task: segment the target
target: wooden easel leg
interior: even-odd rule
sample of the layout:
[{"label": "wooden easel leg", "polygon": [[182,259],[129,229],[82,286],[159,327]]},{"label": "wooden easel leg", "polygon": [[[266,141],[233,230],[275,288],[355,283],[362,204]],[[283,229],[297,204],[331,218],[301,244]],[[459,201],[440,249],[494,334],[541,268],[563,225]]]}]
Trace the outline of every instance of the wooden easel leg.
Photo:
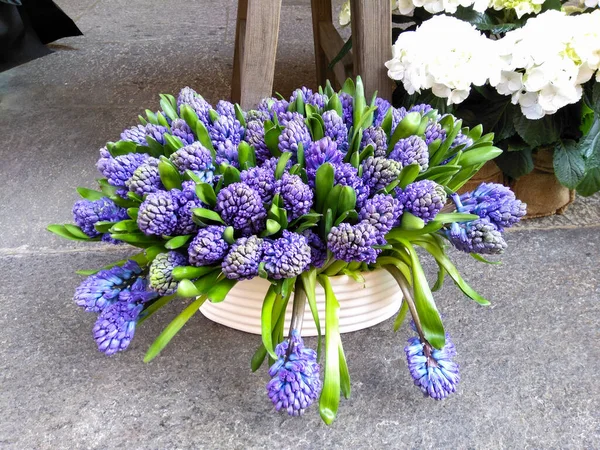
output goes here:
[{"label": "wooden easel leg", "polygon": [[243,109],[249,109],[255,107],[261,99],[272,95],[281,6],[282,0],[249,0],[248,5],[241,61],[240,80],[240,104]]},{"label": "wooden easel leg", "polygon": [[332,4],[331,0],[311,0],[312,19],[314,44],[315,59],[317,80],[318,85],[323,86],[328,78],[334,85],[335,78],[333,72],[328,69],[329,62],[323,49],[322,42],[323,37],[321,31],[320,22],[332,23]]},{"label": "wooden easel leg", "polygon": [[365,90],[368,100],[377,89],[379,97],[391,100],[392,88],[392,82],[387,76],[387,70],[384,63],[390,59],[392,51],[391,32],[391,5],[389,0],[351,0],[351,7],[352,35],[354,66],[354,74],[362,77],[365,86]]}]

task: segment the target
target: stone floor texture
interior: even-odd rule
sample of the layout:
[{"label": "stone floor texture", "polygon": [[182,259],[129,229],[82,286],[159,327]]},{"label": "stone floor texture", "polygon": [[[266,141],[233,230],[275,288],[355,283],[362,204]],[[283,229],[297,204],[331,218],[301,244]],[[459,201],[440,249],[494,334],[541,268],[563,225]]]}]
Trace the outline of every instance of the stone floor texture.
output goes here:
[{"label": "stone floor texture", "polygon": [[[352,398],[341,402],[338,420],[329,428],[322,423],[314,407],[301,419],[274,413],[265,394],[266,372],[250,373],[249,360],[260,338],[222,327],[197,314],[157,359],[148,365],[141,362],[148,345],[184,306],[184,301],[174,302],[140,327],[129,351],[109,359],[98,352],[90,335],[94,318],[74,306],[71,293],[80,281],[74,270],[97,267],[127,255],[127,249],[99,244],[85,245],[63,241],[44,231],[48,223],[69,222],[77,186],[93,186],[98,148],[130,125],[145,108],[158,108],[158,93],[176,93],[184,84],[194,87],[212,102],[229,95],[236,10],[235,1],[57,0],[58,4],[75,19],[85,36],[61,40],[53,46],[53,54],[0,74],[1,194],[0,251],[0,448],[15,449],[162,449],[169,448],[243,449],[494,448],[600,448],[600,247],[600,196],[577,199],[564,215],[527,221],[507,235],[509,247],[500,266],[484,265],[453,251],[452,256],[467,280],[494,304],[486,309],[468,300],[450,282],[435,296],[458,349],[462,378],[458,392],[444,403],[424,399],[412,384],[402,352],[411,331],[406,324],[394,335],[391,321],[343,337],[352,379]],[[315,85],[309,0],[284,0],[275,86],[285,96],[298,85]],[[433,274],[433,263],[425,260],[425,269]]]}]

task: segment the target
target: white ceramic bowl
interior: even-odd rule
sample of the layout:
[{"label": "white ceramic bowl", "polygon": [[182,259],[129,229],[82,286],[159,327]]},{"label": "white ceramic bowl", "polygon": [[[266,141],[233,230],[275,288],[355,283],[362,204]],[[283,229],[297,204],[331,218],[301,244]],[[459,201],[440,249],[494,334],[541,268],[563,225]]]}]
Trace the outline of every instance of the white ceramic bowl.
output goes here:
[{"label": "white ceramic bowl", "polygon": [[[364,273],[365,283],[359,283],[345,275],[330,278],[333,290],[340,304],[339,326],[342,333],[352,332],[372,326],[390,318],[399,310],[403,296],[394,278],[385,269]],[[204,316],[213,321],[235,329],[254,334],[261,334],[261,311],[265,294],[270,283],[260,277],[238,283],[229,293],[225,300],[219,303],[205,302],[200,310]],[[302,336],[317,336],[317,331],[310,309],[307,304],[302,330]],[[317,304],[322,331],[325,325],[325,298],[323,288],[317,284],[316,294]],[[285,329],[287,333],[291,316],[292,301],[290,300],[286,314]]]}]

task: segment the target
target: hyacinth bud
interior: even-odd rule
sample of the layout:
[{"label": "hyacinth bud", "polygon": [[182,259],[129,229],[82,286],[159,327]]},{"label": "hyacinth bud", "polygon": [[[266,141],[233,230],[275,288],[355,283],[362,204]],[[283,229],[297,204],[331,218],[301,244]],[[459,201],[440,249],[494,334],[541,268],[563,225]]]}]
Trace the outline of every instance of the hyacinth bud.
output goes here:
[{"label": "hyacinth bud", "polygon": [[401,171],[401,165],[396,161],[380,157],[374,157],[370,156],[363,163],[363,182],[369,187],[371,192],[376,192],[384,188],[389,184],[398,179]]},{"label": "hyacinth bud", "polygon": [[264,207],[259,193],[244,183],[240,182],[238,183],[233,183],[222,189],[217,196],[217,202],[215,209],[227,225],[233,226],[235,230],[239,230],[245,236],[260,232],[264,229],[264,225],[266,218],[266,211]]},{"label": "hyacinth bud", "polygon": [[269,374],[272,378],[266,386],[267,393],[277,411],[284,410],[291,416],[301,415],[319,396],[322,386],[320,379],[320,367],[317,361],[317,355],[315,351],[305,347],[300,334],[294,329],[290,340],[286,340],[276,346],[275,351],[278,357],[277,361],[269,368]]},{"label": "hyacinth bud", "polygon": [[285,126],[279,137],[279,142],[278,147],[281,152],[290,152],[296,155],[298,149],[298,145],[302,144],[304,149],[308,148],[311,142],[311,136],[309,131],[303,120],[290,120]]},{"label": "hyacinth bud", "polygon": [[253,236],[237,239],[226,256],[221,266],[224,274],[230,279],[235,279],[240,280],[253,278],[258,275],[258,270],[263,254],[263,239]]},{"label": "hyacinth bud", "polygon": [[304,102],[306,104],[309,100],[314,94],[312,90],[304,86],[302,86],[302,87],[295,90],[292,94],[290,98],[289,103],[292,104],[297,100],[298,95],[301,95]]},{"label": "hyacinth bud", "polygon": [[375,105],[377,108],[374,113],[374,121],[373,123],[375,127],[380,127],[387,113],[391,106],[390,102],[384,99],[377,97],[375,101]]},{"label": "hyacinth bud", "polygon": [[270,98],[265,98],[260,101],[257,107],[257,110],[265,112],[269,114],[269,118],[273,118],[274,115],[278,115],[286,112],[288,108],[289,104],[286,100],[282,99],[278,99],[273,97],[268,97]]},{"label": "hyacinth bud", "polygon": [[187,105],[195,111],[200,121],[207,125],[210,123],[209,112],[211,108],[211,105],[192,89],[188,87],[184,87],[178,95],[177,104],[178,111],[180,114],[182,105]]},{"label": "hyacinth bud", "polygon": [[292,221],[301,216],[308,213],[313,203],[313,190],[306,184],[302,180],[298,175],[291,175],[288,173],[284,173],[281,179],[277,181],[275,188],[275,193],[280,195],[283,202],[283,206],[287,213],[288,221]]},{"label": "hyacinth bud", "polygon": [[328,97],[326,95],[318,93],[313,93],[311,96],[306,99],[306,104],[312,105],[313,106],[317,108],[318,112],[321,112],[324,108],[328,101]]},{"label": "hyacinth bud", "polygon": [[165,146],[166,142],[164,136],[169,130],[165,127],[161,125],[157,125],[149,123],[145,125],[146,131],[146,137],[150,137],[160,144]]},{"label": "hyacinth bud", "polygon": [[195,137],[191,129],[187,123],[182,119],[175,119],[171,124],[170,129],[171,127],[170,133],[174,136],[178,137],[182,141],[184,145],[188,145],[193,143],[195,141]]},{"label": "hyacinth bud", "polygon": [[324,135],[337,144],[337,149],[344,153],[348,151],[348,129],[344,123],[343,118],[339,116],[335,110],[328,110],[321,115],[324,122]]},{"label": "hyacinth bud", "polygon": [[311,230],[307,229],[300,233],[305,237],[310,248],[310,254],[311,258],[310,263],[304,270],[307,270],[310,265],[317,268],[321,268],[324,264],[327,258],[327,248],[325,244],[317,234]]},{"label": "hyacinth bud", "polygon": [[236,117],[234,104],[228,101],[224,100],[221,100],[217,103],[216,108],[216,112],[220,115],[224,115],[232,117]]},{"label": "hyacinth bud", "polygon": [[438,122],[431,120],[425,129],[425,133],[424,137],[427,147],[433,142],[439,138],[442,142],[446,139],[446,132]]},{"label": "hyacinth bud", "polygon": [[429,168],[429,154],[428,147],[424,140],[417,136],[410,136],[410,137],[399,140],[388,157],[400,163],[402,168],[414,163],[418,164],[422,173]]},{"label": "hyacinth bud", "polygon": [[271,241],[266,241],[264,247],[264,253],[263,260],[265,263],[265,270],[270,278],[275,279],[292,278],[300,275],[311,262],[311,249],[307,242],[306,238],[302,235],[284,230],[281,238]]},{"label": "hyacinth bud", "polygon": [[147,235],[170,235],[174,232],[177,225],[177,217],[176,213],[179,206],[171,193],[167,191],[158,191],[149,194],[140,206],[137,219],[138,228]]},{"label": "hyacinth bud", "polygon": [[118,222],[127,218],[127,210],[116,205],[113,201],[105,197],[98,200],[93,201],[85,199],[80,200],[75,203],[72,209],[74,221],[86,235],[93,238],[101,235],[95,228],[95,224],[100,221]]},{"label": "hyacinth bud", "polygon": [[211,152],[199,142],[195,142],[179,149],[168,157],[182,175],[187,169],[195,172],[202,172],[214,169]]},{"label": "hyacinth bud", "polygon": [[343,120],[347,128],[350,129],[353,124],[353,103],[354,99],[351,95],[345,92],[341,92],[339,95],[339,98],[342,105],[343,115]]},{"label": "hyacinth bud", "polygon": [[127,182],[131,177],[137,168],[148,160],[149,155],[144,153],[130,153],[113,158],[105,148],[100,150],[101,156],[96,165],[98,169],[111,185],[121,187],[125,187]]},{"label": "hyacinth bud", "polygon": [[173,269],[178,266],[183,266],[187,264],[187,258],[181,254],[174,251],[170,251],[167,253],[162,253],[156,256],[156,257],[152,262],[149,269],[149,288],[161,295],[161,296],[173,294],[177,289],[178,282],[172,278],[172,273]]},{"label": "hyacinth bud", "polygon": [[199,230],[196,236],[191,242],[188,249],[189,263],[195,266],[202,266],[214,264],[222,260],[225,256],[229,248],[229,244],[223,239],[223,234],[225,230],[225,226],[209,226]]},{"label": "hyacinth bud", "polygon": [[143,304],[130,303],[119,301],[112,304],[102,311],[97,320],[93,328],[93,335],[99,350],[107,355],[112,355],[117,352],[125,350],[129,345],[134,336],[135,330],[139,315],[143,308]]},{"label": "hyacinth bud", "polygon": [[262,167],[253,167],[241,172],[240,177],[240,181],[246,184],[258,193],[263,203],[269,203],[272,201],[275,190],[276,182],[273,170],[263,165]]},{"label": "hyacinth bud", "polygon": [[446,194],[442,186],[430,180],[422,180],[409,184],[404,190],[396,189],[396,196],[402,205],[404,212],[409,212],[414,215],[421,218],[426,223],[433,220],[446,203]]},{"label": "hyacinth bud", "polygon": [[360,148],[362,149],[366,148],[368,145],[372,145],[374,149],[374,156],[379,157],[385,157],[387,153],[387,137],[384,130],[380,127],[376,127],[372,126],[367,128],[363,132]]},{"label": "hyacinth bud", "polygon": [[371,192],[368,186],[364,183],[363,179],[358,176],[358,170],[349,163],[343,163],[335,166],[334,179],[334,184],[344,186],[351,186],[355,191],[357,196],[356,207],[361,208]]},{"label": "hyacinth bud", "polygon": [[446,229],[446,235],[453,246],[462,251],[467,253],[490,254],[501,254],[507,247],[505,240],[495,224],[491,223],[487,218],[481,218],[474,221],[465,223],[453,223],[448,231]]},{"label": "hyacinth bud", "polygon": [[398,125],[407,114],[407,110],[403,107],[397,108],[393,108],[392,106],[392,121],[391,134],[392,136],[395,130]]},{"label": "hyacinth bud", "polygon": [[375,227],[366,221],[363,221],[356,225],[351,225],[347,223],[342,223],[336,227],[332,227],[328,237],[327,247],[333,254],[336,259],[348,262],[358,261],[359,262],[374,263],[381,251],[372,247],[384,241],[383,237]]},{"label": "hyacinth bud", "polygon": [[394,226],[402,212],[404,206],[390,195],[378,194],[366,201],[359,213],[359,219],[367,222],[374,226],[378,231],[381,237],[385,236]]},{"label": "hyacinth bud", "polygon": [[213,144],[220,142],[225,143],[223,142],[229,141],[236,145],[239,144],[244,134],[244,128],[235,117],[227,116],[222,115],[210,125],[208,131]]},{"label": "hyacinth bud", "polygon": [[253,146],[255,151],[257,164],[262,164],[265,160],[269,159],[272,155],[265,142],[264,135],[264,124],[262,120],[248,120],[245,136],[245,141],[252,146]]},{"label": "hyacinth bud", "polygon": [[[304,156],[307,173],[309,180],[314,180],[317,169],[326,162],[328,162],[336,166],[342,163],[344,155],[338,148],[338,145],[328,136],[311,143],[309,147],[304,149]],[[345,130],[345,125],[342,125]]]},{"label": "hyacinth bud", "polygon": [[136,143],[138,145],[147,146],[146,135],[146,127],[143,125],[137,125],[123,131],[120,136],[122,141],[127,141]]},{"label": "hyacinth bud", "polygon": [[137,168],[130,179],[126,181],[126,185],[130,191],[142,197],[147,194],[150,193],[165,189],[161,181],[158,169],[158,159],[150,157],[148,160]]},{"label": "hyacinth bud", "polygon": [[455,391],[460,379],[458,364],[451,360],[456,354],[456,349],[454,345],[450,340],[450,336],[446,335],[446,345],[440,350],[434,348],[427,342],[422,342],[418,337],[414,337],[408,340],[409,345],[405,348],[409,370],[416,386],[418,386],[426,397],[430,397],[436,400],[442,400]]},{"label": "hyacinth bud", "polygon": [[418,112],[422,115],[424,115],[428,113],[433,110],[432,106],[428,104],[419,104],[412,106],[408,111],[408,113],[413,112]]}]

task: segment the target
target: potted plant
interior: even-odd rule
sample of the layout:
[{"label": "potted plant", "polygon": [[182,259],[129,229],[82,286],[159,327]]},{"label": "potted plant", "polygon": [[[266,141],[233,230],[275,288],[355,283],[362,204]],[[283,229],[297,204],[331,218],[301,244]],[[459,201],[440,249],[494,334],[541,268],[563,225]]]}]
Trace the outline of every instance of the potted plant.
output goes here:
[{"label": "potted plant", "polygon": [[587,9],[585,5],[548,0],[512,2],[497,1],[469,4],[410,1],[403,7],[399,1],[400,12],[413,16],[394,16],[397,22],[410,23],[403,29],[395,28],[394,58],[387,63],[389,76],[400,82],[394,98],[397,103],[429,102],[441,112],[449,112],[463,119],[467,125],[480,124],[495,133],[497,146],[506,151],[494,161],[507,176],[516,193],[528,203],[530,216],[553,214],[572,201],[574,189],[582,196],[589,196],[600,190],[600,88],[598,84],[600,11]]},{"label": "potted plant", "polygon": [[[393,326],[397,330],[410,310],[416,335],[405,348],[411,374],[425,395],[440,400],[455,390],[459,380],[458,367],[452,360],[456,350],[445,330],[417,252],[419,247],[435,259],[440,269],[433,290],[439,289],[448,275],[468,297],[483,305],[489,304],[464,281],[444,251],[447,242],[483,261],[482,254],[499,254],[507,247],[501,232],[525,215],[525,205],[506,187],[489,183],[461,196],[455,193],[483,164],[501,153],[479,126],[469,129],[451,115],[442,116],[428,105],[397,109],[376,96],[367,103],[360,80],[348,80],[339,93],[328,85],[317,93],[302,87],[289,99],[265,98],[256,109],[244,112],[238,106],[222,100],[214,108],[191,88],[184,88],[177,97],[161,95],[161,112],[146,111],[139,124],[124,131],[119,142],[109,142],[101,151],[97,166],[104,177],[98,180],[99,190],[78,188],[82,197],[73,208],[75,224],[51,225],[49,230],[68,239],[130,244],[142,250],[101,269],[79,271],[87,277],[76,290],[74,302],[85,310],[99,314],[92,332],[99,350],[110,356],[127,348],[138,326],[169,302],[193,299],[149,347],[144,361],[152,361],[200,307],[208,316],[221,314],[231,294],[236,320],[229,324],[241,329],[246,317],[263,339],[252,360],[253,371],[269,358],[271,379],[266,390],[275,408],[297,416],[318,399],[321,417],[328,425],[336,416],[341,394],[350,396],[350,379],[339,332],[344,317],[353,316],[345,331],[370,325],[400,310]],[[305,347],[302,338],[304,321],[313,321],[318,340],[317,351]],[[284,333],[285,317],[289,309],[289,325]]]}]

